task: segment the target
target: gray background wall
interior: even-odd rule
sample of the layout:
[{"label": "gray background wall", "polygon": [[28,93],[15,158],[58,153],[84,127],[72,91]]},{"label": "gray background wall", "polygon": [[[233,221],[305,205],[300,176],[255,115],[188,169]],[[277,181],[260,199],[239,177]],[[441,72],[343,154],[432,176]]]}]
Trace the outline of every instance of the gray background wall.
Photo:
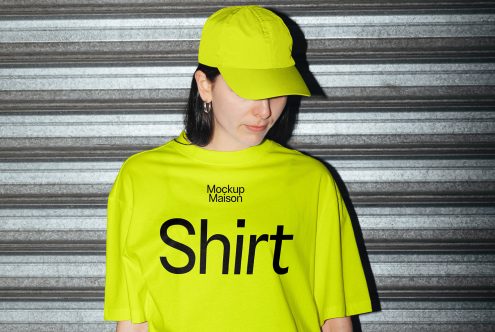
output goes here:
[{"label": "gray background wall", "polygon": [[[380,312],[360,316],[362,331],[494,331],[495,320],[494,263],[495,235],[494,109],[495,5],[492,1],[446,0],[442,2],[395,0],[289,1],[250,1],[269,6],[289,15],[307,39],[306,61],[313,76],[312,90],[321,96],[303,100],[291,145],[331,163],[345,182],[360,223],[381,305]],[[226,3],[244,3],[239,1],[73,0],[2,0],[0,8],[0,331],[111,331],[114,325],[102,321],[106,197],[123,159],[138,151],[160,145],[179,133],[182,127],[182,111],[195,64],[200,30],[207,16]]]}]

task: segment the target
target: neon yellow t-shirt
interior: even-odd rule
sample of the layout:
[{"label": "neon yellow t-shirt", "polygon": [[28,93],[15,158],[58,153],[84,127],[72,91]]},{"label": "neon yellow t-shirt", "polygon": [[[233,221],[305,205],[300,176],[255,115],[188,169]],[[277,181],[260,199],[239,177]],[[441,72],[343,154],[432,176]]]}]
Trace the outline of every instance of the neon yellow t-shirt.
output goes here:
[{"label": "neon yellow t-shirt", "polygon": [[107,257],[104,315],[105,320],[131,320],[135,323],[147,321],[150,332],[221,331],[318,332],[326,319],[347,316],[372,311],[368,290],[348,213],[335,183],[325,166],[315,159],[266,139],[261,144],[239,151],[223,152],[204,149],[188,143],[184,131],[180,136],[163,145],[131,156],[122,165],[108,198]]}]

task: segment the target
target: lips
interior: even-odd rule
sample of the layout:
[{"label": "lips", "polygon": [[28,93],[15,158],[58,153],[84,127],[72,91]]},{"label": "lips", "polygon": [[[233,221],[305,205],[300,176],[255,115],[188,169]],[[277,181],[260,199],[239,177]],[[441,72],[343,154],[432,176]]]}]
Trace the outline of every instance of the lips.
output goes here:
[{"label": "lips", "polygon": [[264,131],[267,127],[267,125],[246,125],[246,127],[250,130],[254,132],[260,132]]}]

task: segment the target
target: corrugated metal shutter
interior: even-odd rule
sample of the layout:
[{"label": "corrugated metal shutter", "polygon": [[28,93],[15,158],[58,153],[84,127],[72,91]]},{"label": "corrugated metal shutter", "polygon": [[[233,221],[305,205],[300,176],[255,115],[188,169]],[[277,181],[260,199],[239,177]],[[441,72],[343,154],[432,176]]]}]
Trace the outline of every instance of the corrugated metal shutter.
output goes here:
[{"label": "corrugated metal shutter", "polygon": [[[324,95],[303,101],[291,145],[323,159],[333,165],[346,184],[358,216],[380,300],[381,312],[360,316],[362,331],[493,331],[495,324],[494,263],[495,235],[494,107],[495,5],[492,1],[446,0],[441,2],[387,0],[254,2],[270,6],[292,17],[307,39],[307,62]],[[200,30],[205,18],[222,4],[208,1],[180,2],[149,0],[5,0],[0,2],[0,260],[0,331],[112,331],[113,324],[102,322],[106,197],[122,161],[130,154],[162,144],[182,130],[182,111],[194,64]]]}]

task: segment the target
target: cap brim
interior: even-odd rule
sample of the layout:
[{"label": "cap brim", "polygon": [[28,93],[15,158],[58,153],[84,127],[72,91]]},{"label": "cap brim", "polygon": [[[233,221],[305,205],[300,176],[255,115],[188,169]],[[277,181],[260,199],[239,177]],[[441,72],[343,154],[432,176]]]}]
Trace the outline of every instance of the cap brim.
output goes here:
[{"label": "cap brim", "polygon": [[236,94],[243,98],[255,100],[287,95],[294,95],[309,96],[311,95],[303,79],[295,66],[289,66],[291,67],[266,69],[242,69],[236,68],[218,67],[219,70],[227,84]]}]

